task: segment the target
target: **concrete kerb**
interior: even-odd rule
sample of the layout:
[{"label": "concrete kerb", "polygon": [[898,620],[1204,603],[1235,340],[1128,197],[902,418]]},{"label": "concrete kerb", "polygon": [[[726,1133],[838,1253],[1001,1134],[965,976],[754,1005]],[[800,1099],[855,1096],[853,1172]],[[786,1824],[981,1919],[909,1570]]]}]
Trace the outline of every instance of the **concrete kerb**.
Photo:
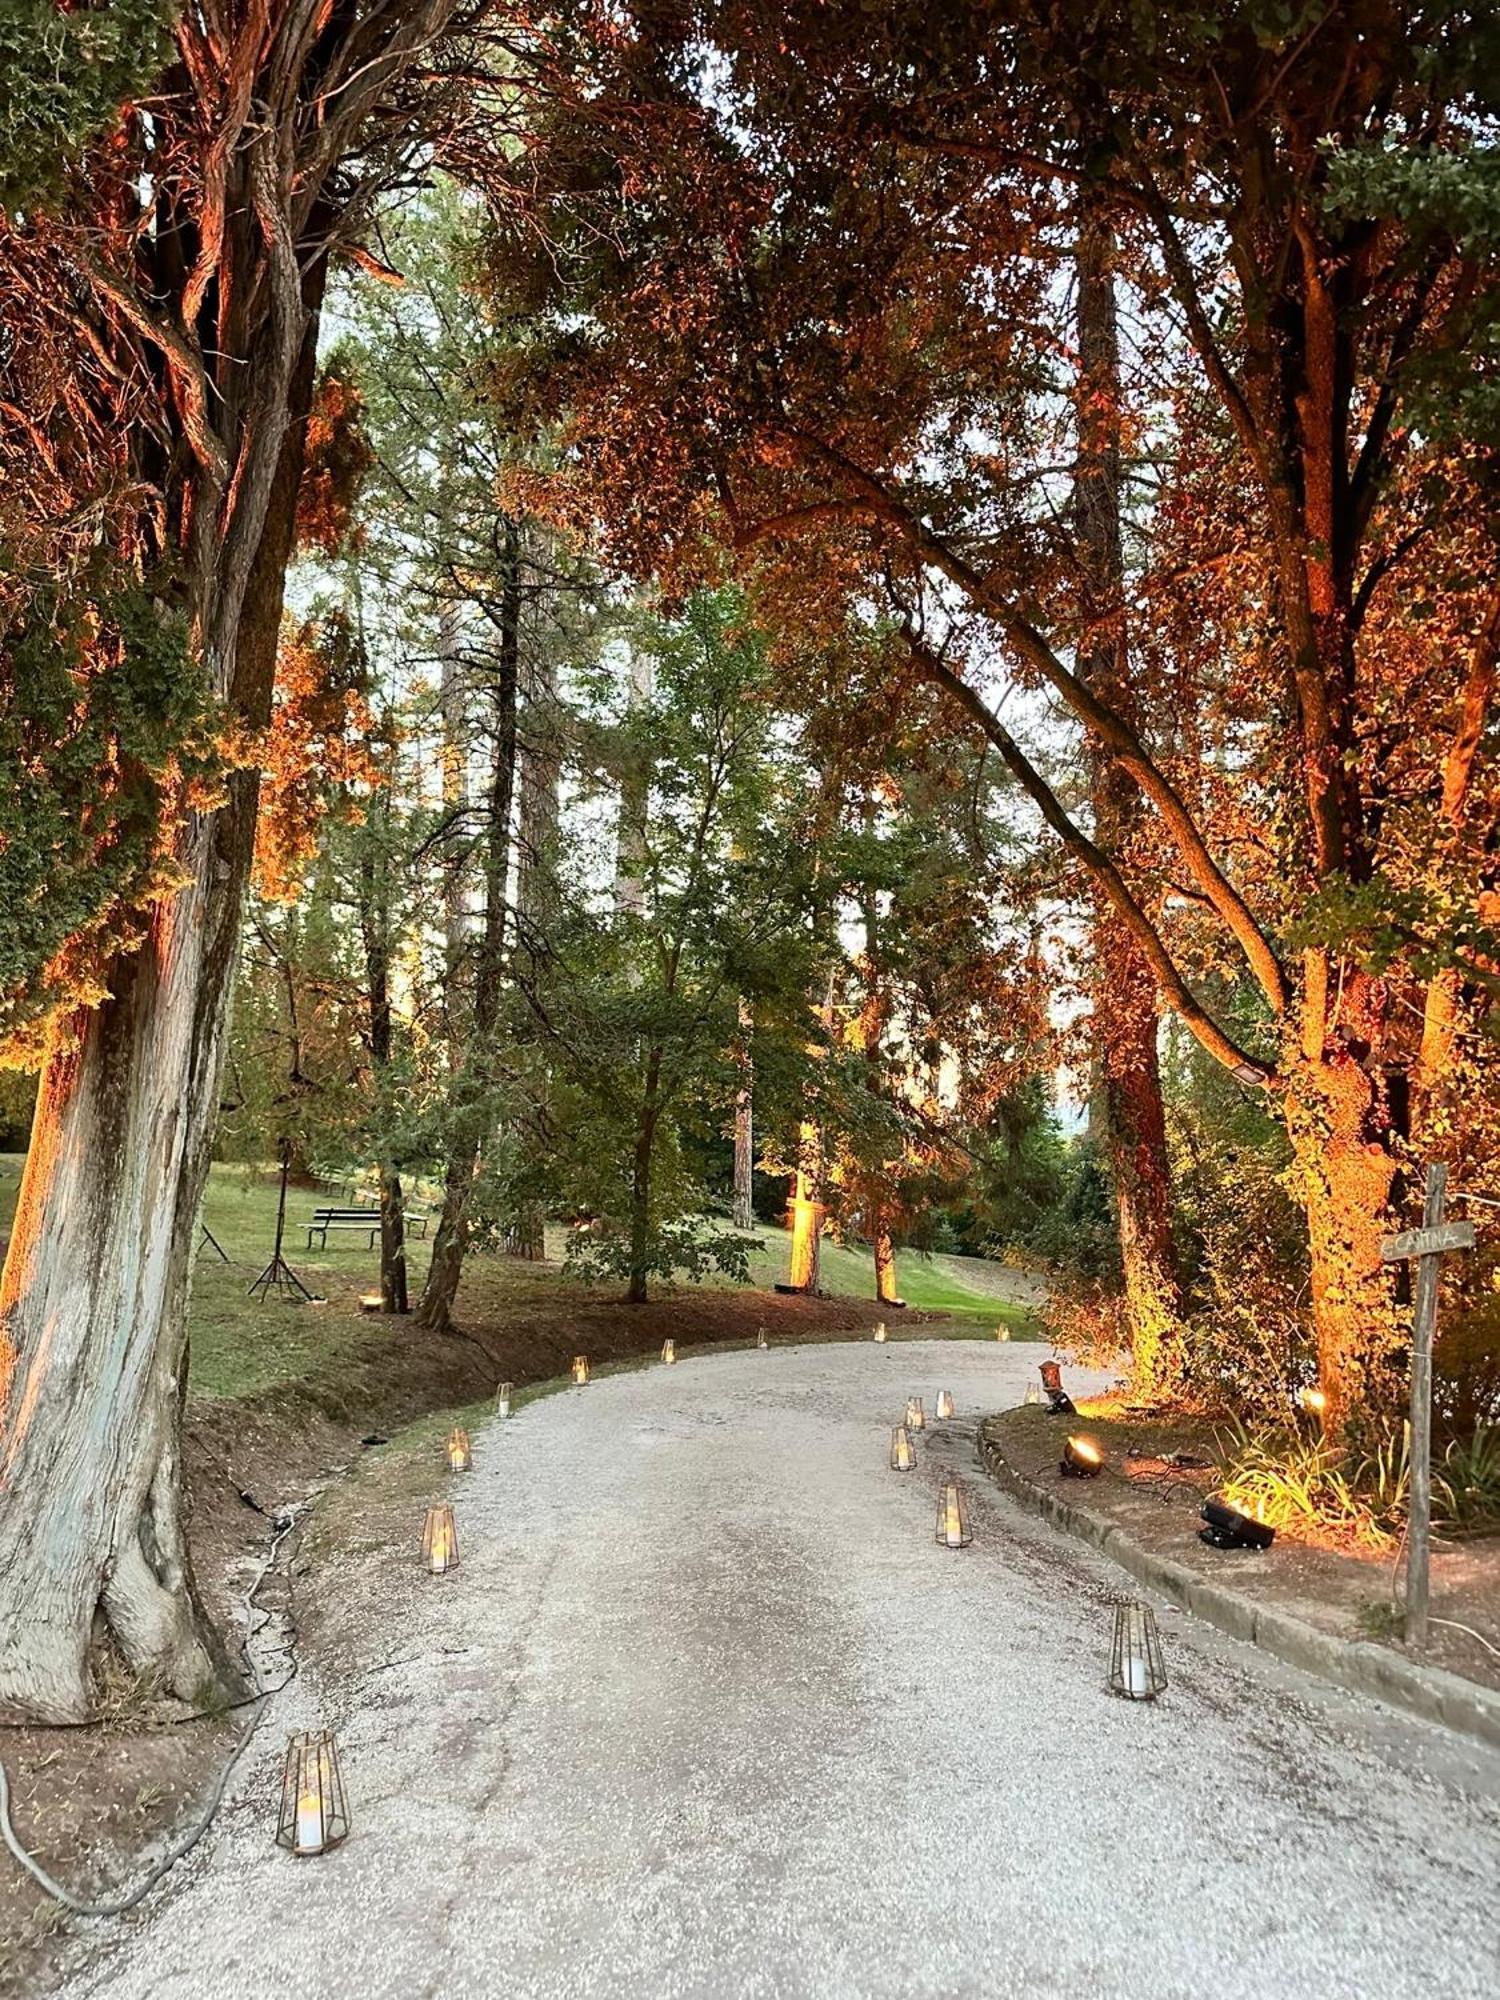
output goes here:
[{"label": "concrete kerb", "polygon": [[976,1441],[976,1459],[997,1485],[1057,1529],[1093,1546],[1146,1587],[1234,1638],[1258,1646],[1294,1667],[1468,1735],[1500,1750],[1500,1694],[1444,1670],[1415,1663],[1373,1642],[1343,1640],[1233,1590],[1204,1580],[1184,1565],[1150,1551],[1120,1527],[1103,1520],[1018,1472],[981,1422]]}]

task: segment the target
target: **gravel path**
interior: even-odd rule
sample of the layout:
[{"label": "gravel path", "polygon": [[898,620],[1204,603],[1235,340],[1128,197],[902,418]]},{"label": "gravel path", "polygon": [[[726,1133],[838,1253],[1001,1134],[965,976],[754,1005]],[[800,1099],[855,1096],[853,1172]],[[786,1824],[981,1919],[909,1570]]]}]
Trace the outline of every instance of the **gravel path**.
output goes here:
[{"label": "gravel path", "polygon": [[[1492,2000],[1500,1983],[1500,1768],[1458,1740],[1321,1688],[1174,1616],[1162,1619],[1172,1687],[1155,1707],[1114,1702],[1102,1690],[1111,1568],[1034,1524],[974,1476],[975,1546],[951,1553],[933,1543],[934,1483],[945,1459],[968,1475],[976,1416],[1019,1399],[1036,1347],[902,1341],[725,1355],[613,1378],[544,1401],[476,1437],[476,1471],[455,1486],[463,1567],[439,1580],[391,1562],[358,1573],[381,1670],[320,1691],[304,1677],[282,1700],[222,1822],[178,1882],[131,1927],[100,1927],[67,2000],[412,2000],[447,1995],[743,2000],[1059,1996],[1085,2000]],[[337,1854],[296,1862],[271,1845],[270,1798],[281,1732],[315,1718],[320,1700],[339,1729],[355,1832]],[[942,1387],[954,1389],[958,1420],[927,1439],[913,1475],[886,1470],[888,1431],[908,1394]]]}]

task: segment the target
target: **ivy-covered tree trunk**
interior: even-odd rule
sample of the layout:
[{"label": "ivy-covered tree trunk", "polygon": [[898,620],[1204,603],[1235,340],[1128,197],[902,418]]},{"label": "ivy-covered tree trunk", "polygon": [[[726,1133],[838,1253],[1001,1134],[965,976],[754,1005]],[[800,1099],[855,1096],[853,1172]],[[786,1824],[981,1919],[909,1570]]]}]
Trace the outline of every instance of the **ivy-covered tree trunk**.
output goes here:
[{"label": "ivy-covered tree trunk", "polygon": [[[6,313],[31,324],[0,353],[56,346],[62,363],[0,400],[0,423],[51,442],[51,470],[79,466],[80,499],[95,504],[99,470],[108,463],[113,545],[188,626],[192,649],[236,739],[251,742],[268,723],[285,573],[293,540],[327,258],[348,213],[378,190],[384,157],[369,114],[441,32],[451,0],[407,0],[379,11],[352,6],[318,20],[278,5],[176,17],[176,54],[144,110],[127,104],[111,137],[80,163],[60,216],[0,218],[9,272]],[[0,1297],[0,1708],[70,1720],[88,1711],[94,1648],[107,1645],[151,1687],[191,1700],[231,1677],[198,1603],[184,1536],[178,1434],[187,1370],[186,1314],[192,1251],[217,1112],[227,1016],[258,804],[258,774],[233,770],[222,806],[192,810],[172,850],[181,886],[155,904],[140,945],[102,968],[103,1002],[66,1023],[50,1047]],[[404,117],[389,165],[401,171],[413,128]]]},{"label": "ivy-covered tree trunk", "polygon": [[[1102,894],[1095,894],[1093,1039],[1101,1077],[1106,1143],[1114,1192],[1135,1393],[1146,1398],[1169,1397],[1182,1386],[1185,1369],[1181,1293],[1172,1234],[1171,1188],[1158,1051],[1159,1018],[1156,982],[1140,948]],[[1120,358],[1113,264],[1114,234],[1092,197],[1081,202],[1076,261],[1079,376],[1077,400],[1079,441],[1074,496],[1086,636],[1078,655],[1080,673],[1094,693],[1135,724],[1140,710],[1131,692],[1121,527]],[[1091,801],[1096,841],[1111,856],[1127,855],[1146,812],[1140,790],[1097,745],[1091,752]]]},{"label": "ivy-covered tree trunk", "polygon": [[[211,1154],[242,908],[253,852],[258,776],[236,773],[223,808],[192,819],[176,855],[186,886],[158,907],[142,948],[114,962],[104,1003],[63,1026],[44,1071],[0,1296],[0,1705],[45,1718],[76,1719],[90,1708],[92,1653],[102,1634],[129,1668],[161,1692],[196,1702],[232,1681],[226,1658],[201,1612],[185,1541],[178,1427],[187,1374],[187,1306],[195,1231]],[[222,566],[209,570],[204,592],[222,592],[201,614],[237,714],[267,719],[286,564],[291,549],[304,420],[312,389],[315,331],[304,313],[278,395],[292,422],[277,434],[253,567],[238,593],[239,616],[226,618]]]}]

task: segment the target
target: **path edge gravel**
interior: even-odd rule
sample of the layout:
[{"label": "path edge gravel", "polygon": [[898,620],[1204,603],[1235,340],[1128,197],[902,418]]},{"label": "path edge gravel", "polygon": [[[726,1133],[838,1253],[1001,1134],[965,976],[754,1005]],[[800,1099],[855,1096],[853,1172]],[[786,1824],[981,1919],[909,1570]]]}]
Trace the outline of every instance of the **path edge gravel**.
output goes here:
[{"label": "path edge gravel", "polygon": [[1500,1696],[1443,1669],[1417,1664],[1374,1643],[1339,1639],[1279,1610],[1261,1606],[1242,1593],[1203,1579],[1183,1565],[1156,1554],[1119,1527],[1056,1494],[1016,1470],[983,1420],[978,1428],[975,1460],[998,1486],[1055,1528],[1093,1546],[1137,1580],[1233,1638],[1256,1645],[1290,1665],[1360,1694],[1398,1707],[1500,1749]]}]

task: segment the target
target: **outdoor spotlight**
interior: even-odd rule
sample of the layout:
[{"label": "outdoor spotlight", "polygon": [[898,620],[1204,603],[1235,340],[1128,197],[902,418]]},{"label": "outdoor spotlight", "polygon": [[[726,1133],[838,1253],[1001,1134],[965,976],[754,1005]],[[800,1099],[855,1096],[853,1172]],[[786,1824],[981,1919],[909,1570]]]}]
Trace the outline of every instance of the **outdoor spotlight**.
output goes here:
[{"label": "outdoor spotlight", "polygon": [[675,1347],[675,1339],[669,1337],[663,1341],[661,1352],[661,1362],[666,1365],[674,1365],[677,1359]]},{"label": "outdoor spotlight", "polygon": [[910,1430],[920,1431],[925,1429],[925,1415],[923,1401],[920,1397],[913,1397],[908,1400],[905,1419],[906,1427]]},{"label": "outdoor spotlight", "polygon": [[472,1459],[469,1435],[463,1427],[455,1426],[450,1432],[447,1442],[447,1455],[450,1470],[454,1472],[466,1472],[471,1469]]},{"label": "outdoor spotlight", "polygon": [[442,1574],[458,1566],[459,1560],[455,1521],[451,1504],[437,1503],[428,1509],[422,1543],[422,1562],[432,1574]]},{"label": "outdoor spotlight", "polygon": [[951,1391],[944,1389],[938,1392],[936,1400],[935,1415],[936,1420],[951,1419],[954,1415],[954,1403]]},{"label": "outdoor spotlight", "polygon": [[891,1434],[890,1463],[891,1469],[905,1472],[914,1468],[914,1445],[910,1434],[905,1425],[894,1427]]},{"label": "outdoor spotlight", "polygon": [[1059,1468],[1060,1475],[1084,1478],[1097,1476],[1102,1470],[1103,1456],[1099,1447],[1090,1439],[1079,1436],[1068,1436]]},{"label": "outdoor spotlight", "polygon": [[494,1406],[496,1413],[503,1418],[507,1418],[512,1414],[513,1383],[503,1381],[498,1387],[495,1395]]},{"label": "outdoor spotlight", "polygon": [[347,1807],[332,1732],[325,1730],[292,1733],[289,1738],[284,1763],[276,1842],[296,1856],[324,1853],[344,1840],[349,1830]]},{"label": "outdoor spotlight", "polygon": [[886,1343],[888,1339],[888,1331],[886,1323],[882,1320],[876,1323],[873,1332],[873,1340],[878,1343]]},{"label": "outdoor spotlight", "polygon": [[1299,1392],[1298,1401],[1302,1410],[1312,1415],[1321,1417],[1327,1405],[1327,1395],[1320,1387],[1305,1387]]},{"label": "outdoor spotlight", "polygon": [[1167,1680],[1155,1618],[1151,1609],[1137,1601],[1121,1601],[1116,1607],[1108,1687],[1111,1693],[1132,1700],[1152,1700],[1166,1688]]},{"label": "outdoor spotlight", "polygon": [[1055,1360],[1049,1360],[1038,1365],[1043,1390],[1050,1396],[1062,1394],[1061,1371],[1060,1364]]},{"label": "outdoor spotlight", "polygon": [[955,1479],[944,1483],[938,1501],[935,1539],[940,1545],[950,1548],[960,1548],[970,1544],[972,1536],[967,1506],[961,1487]]},{"label": "outdoor spotlight", "polygon": [[1203,1503],[1201,1518],[1207,1525],[1199,1531],[1199,1539],[1209,1546],[1221,1549],[1269,1549],[1275,1538],[1275,1528],[1242,1513],[1221,1500],[1210,1498]]},{"label": "outdoor spotlight", "polygon": [[586,1385],[590,1379],[590,1364],[587,1356],[581,1354],[574,1357],[571,1373],[575,1385]]},{"label": "outdoor spotlight", "polygon": [[383,1310],[384,1302],[381,1293],[360,1294],[358,1303],[361,1313],[368,1314],[378,1313]]}]

